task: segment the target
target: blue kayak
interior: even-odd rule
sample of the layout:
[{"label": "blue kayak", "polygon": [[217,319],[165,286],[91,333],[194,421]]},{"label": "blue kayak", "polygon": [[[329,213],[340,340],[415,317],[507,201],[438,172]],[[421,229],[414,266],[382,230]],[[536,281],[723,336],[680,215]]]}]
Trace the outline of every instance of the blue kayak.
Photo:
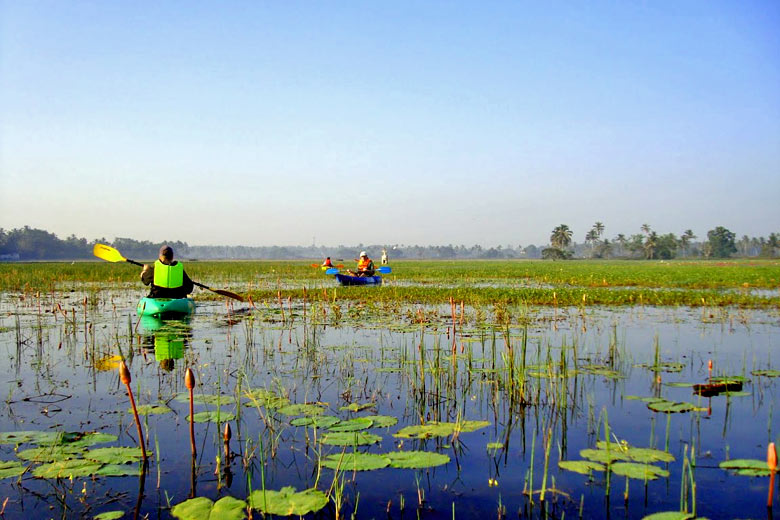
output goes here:
[{"label": "blue kayak", "polygon": [[341,284],[345,286],[358,285],[374,285],[382,283],[382,277],[377,275],[371,276],[353,276],[341,274],[335,274],[336,278]]},{"label": "blue kayak", "polygon": [[189,298],[169,299],[171,298],[154,298],[144,297],[139,302],[137,308],[137,314],[140,316],[152,316],[164,318],[180,318],[190,315],[195,309],[195,304],[193,300]]}]

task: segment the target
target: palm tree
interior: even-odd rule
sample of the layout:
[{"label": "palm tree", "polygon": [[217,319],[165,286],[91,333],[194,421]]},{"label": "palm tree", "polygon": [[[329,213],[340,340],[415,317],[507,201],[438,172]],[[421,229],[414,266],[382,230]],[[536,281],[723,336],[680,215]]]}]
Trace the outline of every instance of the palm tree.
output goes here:
[{"label": "palm tree", "polygon": [[587,233],[585,237],[585,243],[590,244],[591,250],[591,258],[593,255],[594,247],[598,240],[598,236],[595,227]]},{"label": "palm tree", "polygon": [[641,231],[646,234],[649,235],[651,231],[651,229],[650,225],[645,223],[641,227]]},{"label": "palm tree", "polygon": [[654,259],[656,255],[656,252],[658,244],[658,238],[657,233],[653,231],[649,233],[643,247],[644,249],[646,259]]},{"label": "palm tree", "polygon": [[593,228],[597,236],[597,239],[601,237],[604,231],[605,227],[602,223],[597,221],[594,225]]},{"label": "palm tree", "polygon": [[559,249],[563,249],[567,247],[571,242],[572,232],[566,224],[562,224],[553,229],[550,239],[551,245]]},{"label": "palm tree", "polygon": [[624,234],[618,234],[613,241],[618,243],[619,245],[619,254],[622,256],[624,252],[625,247],[627,243],[627,240]]}]

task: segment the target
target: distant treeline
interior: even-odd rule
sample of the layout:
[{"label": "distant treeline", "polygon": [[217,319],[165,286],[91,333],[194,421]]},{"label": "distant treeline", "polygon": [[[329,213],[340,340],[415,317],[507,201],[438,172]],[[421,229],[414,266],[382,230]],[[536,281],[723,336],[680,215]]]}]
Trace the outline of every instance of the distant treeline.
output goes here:
[{"label": "distant treeline", "polygon": [[646,228],[645,233],[624,237],[620,235],[611,241],[589,233],[585,242],[580,244],[570,239],[561,241],[561,236],[565,237],[568,227],[563,225],[556,228],[551,236],[551,246],[511,245],[484,248],[478,244],[468,247],[464,245],[428,246],[399,244],[341,245],[332,247],[322,246],[191,246],[182,241],[151,242],[119,237],[111,241],[103,237],[91,241],[71,235],[63,240],[54,234],[27,226],[9,231],[0,228],[0,261],[61,260],[93,259],[92,250],[95,243],[111,244],[126,257],[141,260],[156,259],[161,244],[165,243],[173,247],[178,258],[193,260],[242,259],[323,259],[328,256],[337,261],[351,261],[363,250],[378,262],[384,248],[390,259],[459,259],[564,258],[655,258],[741,256],[775,256],[778,249],[778,234],[772,233],[769,239],[743,236],[739,241],[729,230],[719,227],[709,233],[707,241],[693,243],[691,235],[678,237],[671,233],[658,235]]}]

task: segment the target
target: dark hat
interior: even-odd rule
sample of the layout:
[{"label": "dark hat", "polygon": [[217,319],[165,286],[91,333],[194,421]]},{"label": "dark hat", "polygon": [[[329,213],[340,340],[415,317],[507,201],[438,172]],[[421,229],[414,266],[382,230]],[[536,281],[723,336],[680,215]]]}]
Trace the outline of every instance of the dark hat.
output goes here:
[{"label": "dark hat", "polygon": [[173,254],[173,250],[170,246],[166,245],[164,245],[160,248],[159,253],[159,255],[163,257],[170,258],[172,258],[174,253]]}]

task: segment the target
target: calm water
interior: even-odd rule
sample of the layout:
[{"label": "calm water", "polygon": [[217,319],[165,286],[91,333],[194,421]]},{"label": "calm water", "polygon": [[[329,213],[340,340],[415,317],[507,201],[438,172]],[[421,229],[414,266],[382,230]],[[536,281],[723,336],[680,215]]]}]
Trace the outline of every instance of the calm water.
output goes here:
[{"label": "calm water", "polygon": [[[652,512],[679,509],[684,449],[695,448],[697,513],[712,518],[766,518],[767,478],[736,477],[716,467],[727,458],[765,459],[767,442],[778,441],[778,422],[774,411],[779,379],[751,376],[752,370],[775,368],[780,329],[778,310],[658,308],[509,309],[512,326],[488,326],[495,317],[466,308],[465,324],[456,328],[454,362],[449,307],[365,308],[344,302],[338,309],[285,304],[284,317],[273,301],[252,310],[241,304],[203,303],[188,323],[158,323],[137,319],[134,308],[140,292],[131,290],[89,296],[85,316],[84,293],[64,293],[24,299],[12,294],[0,295],[0,367],[5,395],[0,431],[97,431],[118,435],[117,446],[137,446],[129,401],[111,356],[126,356],[133,378],[132,386],[138,404],[167,403],[174,413],[142,417],[153,457],[145,476],[64,479],[12,478],[0,480],[6,518],[90,518],[103,511],[124,510],[127,517],[170,518],[169,507],[191,496],[246,498],[251,489],[293,487],[302,490],[316,484],[318,455],[341,454],[341,447],[318,444],[323,432],[289,425],[292,418],[268,408],[240,407],[240,418],[232,421],[231,461],[226,470],[221,439],[220,424],[196,423],[197,464],[191,462],[187,400],[173,399],[185,391],[184,369],[194,368],[200,394],[233,394],[265,388],[296,403],[323,403],[339,419],[384,414],[398,419],[396,426],[368,429],[382,441],[357,450],[377,454],[401,450],[427,450],[449,455],[450,463],[430,469],[390,469],[345,473],[343,516],[362,518],[453,518],[493,515],[545,517],[587,517],[639,518]],[[558,460],[580,460],[579,450],[595,447],[605,413],[613,436],[634,446],[667,449],[677,460],[657,465],[669,471],[669,477],[649,482],[630,480],[628,502],[624,501],[625,478],[613,475],[608,501],[604,474],[583,475],[558,469]],[[419,425],[423,421],[485,420],[490,426],[457,436],[418,440],[393,437],[404,426]],[[710,358],[716,375],[742,375],[750,379],[738,396],[697,397],[689,387],[668,386],[674,382],[706,383]],[[669,414],[654,412],[634,397],[657,396],[695,404],[701,411]],[[524,329],[517,322],[528,322],[525,359],[526,376],[512,384],[507,380],[508,340],[516,369],[521,366]],[[542,488],[547,438],[549,443],[546,503],[523,492]],[[640,364],[653,364],[657,351],[662,362],[680,363],[679,371],[656,373]],[[316,487],[328,492],[334,471],[323,467]],[[0,445],[0,461],[16,460],[15,445]],[[569,377],[539,377],[550,370],[558,373],[564,357]],[[358,413],[339,409],[351,403],[375,405]],[[312,517],[334,518],[333,502]],[[196,413],[217,407],[196,403]],[[491,442],[503,443],[500,449],[486,447]],[[237,413],[231,403],[220,410]],[[426,326],[414,322],[423,315]]]}]

